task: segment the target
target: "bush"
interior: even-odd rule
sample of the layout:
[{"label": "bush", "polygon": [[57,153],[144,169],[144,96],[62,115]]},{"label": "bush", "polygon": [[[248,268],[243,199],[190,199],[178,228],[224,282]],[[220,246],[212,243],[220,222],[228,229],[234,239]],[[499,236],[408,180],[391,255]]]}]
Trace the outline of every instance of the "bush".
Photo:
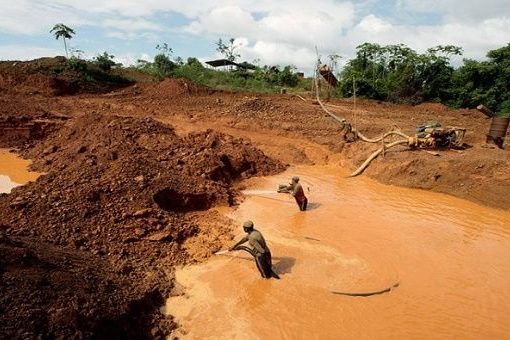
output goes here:
[{"label": "bush", "polygon": [[88,70],[88,66],[86,61],[73,56],[67,60],[67,67],[71,70],[80,73],[84,73]]},{"label": "bush", "polygon": [[154,58],[154,62],[153,64],[154,70],[156,77],[161,78],[159,79],[169,76],[171,73],[176,67],[176,65],[167,55],[163,54],[157,54]]},{"label": "bush", "polygon": [[104,54],[100,54],[94,58],[94,64],[98,66],[101,70],[105,72],[109,72],[113,66],[117,65],[116,64],[113,60],[114,56],[110,55],[106,52],[102,53]]}]

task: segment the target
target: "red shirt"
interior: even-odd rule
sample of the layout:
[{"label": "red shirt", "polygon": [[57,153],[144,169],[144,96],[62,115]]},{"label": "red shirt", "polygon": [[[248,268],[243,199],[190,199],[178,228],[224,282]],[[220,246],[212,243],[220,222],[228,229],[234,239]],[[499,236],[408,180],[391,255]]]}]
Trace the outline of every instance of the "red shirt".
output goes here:
[{"label": "red shirt", "polygon": [[301,202],[306,198],[302,185],[300,183],[296,183],[294,186],[292,194],[295,198],[297,200]]}]

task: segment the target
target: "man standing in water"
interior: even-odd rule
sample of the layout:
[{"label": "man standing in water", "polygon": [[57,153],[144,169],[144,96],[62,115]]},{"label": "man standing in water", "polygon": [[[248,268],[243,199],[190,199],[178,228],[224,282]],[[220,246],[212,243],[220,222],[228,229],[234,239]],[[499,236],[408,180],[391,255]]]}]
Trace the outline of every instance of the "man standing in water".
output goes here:
[{"label": "man standing in water", "polygon": [[[229,249],[229,251],[238,250],[244,250],[251,254],[254,258],[258,269],[262,277],[268,279],[273,278],[280,279],[278,275],[272,270],[272,263],[271,252],[267,246],[264,238],[260,232],[254,228],[253,222],[248,220],[243,225],[243,230],[248,234],[242,238],[242,239]],[[247,241],[252,247],[252,249],[241,245]]]},{"label": "man standing in water", "polygon": [[304,193],[303,187],[302,186],[299,182],[299,177],[297,176],[293,176],[291,182],[285,189],[287,191],[291,193],[295,199],[298,206],[301,211],[306,211],[307,207],[308,200]]}]

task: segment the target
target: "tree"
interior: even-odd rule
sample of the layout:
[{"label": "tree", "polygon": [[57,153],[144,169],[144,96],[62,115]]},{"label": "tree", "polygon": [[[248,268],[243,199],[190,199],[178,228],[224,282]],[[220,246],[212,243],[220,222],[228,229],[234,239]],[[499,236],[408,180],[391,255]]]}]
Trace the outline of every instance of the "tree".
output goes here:
[{"label": "tree", "polygon": [[156,45],[156,49],[162,54],[170,58],[173,53],[173,49],[166,43],[162,43],[164,44],[159,45],[161,44]]},{"label": "tree", "polygon": [[154,62],[153,64],[155,73],[158,78],[163,78],[169,75],[176,67],[176,63],[171,60],[171,56],[173,52],[172,48],[166,43],[160,44],[162,45],[157,44],[156,49],[160,52],[154,58]]},{"label": "tree", "polygon": [[341,92],[345,95],[352,95],[354,78],[356,81],[357,94],[369,98],[399,102],[417,103],[428,100],[447,100],[451,98],[451,81],[454,70],[450,63],[450,56],[462,54],[462,48],[450,45],[438,46],[428,49],[426,53],[421,54],[402,44],[381,46],[377,44],[365,43],[357,47],[356,57],[348,62],[342,73]]},{"label": "tree", "polygon": [[501,115],[510,116],[510,43],[505,46],[488,52],[487,54],[488,60],[484,61],[479,61],[467,59],[464,60],[464,65],[457,69],[453,75],[452,88],[453,100],[449,103],[459,107],[475,107],[481,103],[488,107],[493,111]]},{"label": "tree", "polygon": [[332,71],[332,72],[337,69],[338,65],[338,61],[343,57],[341,55],[334,53],[327,56],[329,61],[329,65],[328,65]]},{"label": "tree", "polygon": [[94,59],[94,63],[102,70],[106,72],[109,72],[113,66],[117,65],[116,64],[114,60],[114,56],[106,52],[106,51],[102,54],[98,54]]},{"label": "tree", "polygon": [[62,37],[64,43],[66,55],[67,58],[68,56],[68,52],[67,48],[66,39],[72,39],[72,37],[75,33],[75,31],[71,28],[67,26],[62,23],[59,23],[54,26],[50,31],[51,34],[52,32],[57,40]]},{"label": "tree", "polygon": [[216,44],[217,45],[217,49],[216,50],[220,53],[228,60],[232,62],[234,62],[238,57],[239,59],[240,55],[236,50],[242,45],[239,45],[235,44],[235,39],[231,37],[228,41],[228,43],[224,43],[221,38],[220,38]]}]

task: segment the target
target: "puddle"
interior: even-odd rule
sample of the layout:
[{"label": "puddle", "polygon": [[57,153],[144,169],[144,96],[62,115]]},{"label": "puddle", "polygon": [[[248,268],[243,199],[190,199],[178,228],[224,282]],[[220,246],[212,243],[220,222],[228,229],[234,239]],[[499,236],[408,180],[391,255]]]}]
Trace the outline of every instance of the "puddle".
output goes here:
[{"label": "puddle", "polygon": [[22,185],[35,180],[41,175],[38,173],[28,171],[28,167],[31,162],[23,159],[5,149],[0,149],[0,193],[10,193],[13,188],[17,186]]},{"label": "puddle", "polygon": [[[510,213],[489,208],[441,194],[381,185],[366,178],[347,179],[336,167],[299,167],[277,176],[251,180],[245,201],[229,215],[241,224],[246,219],[254,220],[255,228],[263,233],[273,254],[273,264],[281,280],[262,280],[253,262],[245,252],[234,252],[213,258],[203,265],[183,268],[176,273],[177,280],[184,288],[185,295],[168,299],[165,310],[176,317],[182,328],[178,336],[193,339],[235,338],[240,339],[437,338],[508,338],[510,329]],[[312,208],[306,212],[299,212],[291,196],[270,192],[295,174],[299,174]],[[400,286],[388,293],[369,297],[355,297],[335,295],[330,291],[365,292],[389,287],[398,282]]]}]

